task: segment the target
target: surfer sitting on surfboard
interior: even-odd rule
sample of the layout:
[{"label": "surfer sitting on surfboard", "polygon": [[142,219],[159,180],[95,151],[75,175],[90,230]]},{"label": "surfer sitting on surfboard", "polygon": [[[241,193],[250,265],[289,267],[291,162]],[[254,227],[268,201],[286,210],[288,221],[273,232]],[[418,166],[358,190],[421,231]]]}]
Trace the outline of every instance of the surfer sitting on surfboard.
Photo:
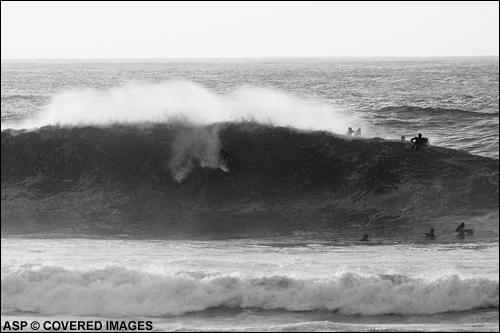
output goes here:
[{"label": "surfer sitting on surfboard", "polygon": [[426,237],[432,239],[436,238],[435,237],[434,232],[434,227],[433,229],[432,227],[430,232],[425,234]]},{"label": "surfer sitting on surfboard", "polygon": [[425,145],[428,141],[428,139],[423,137],[421,133],[419,133],[418,136],[411,139],[410,140],[413,144],[412,149],[415,150],[419,149],[421,146]]}]

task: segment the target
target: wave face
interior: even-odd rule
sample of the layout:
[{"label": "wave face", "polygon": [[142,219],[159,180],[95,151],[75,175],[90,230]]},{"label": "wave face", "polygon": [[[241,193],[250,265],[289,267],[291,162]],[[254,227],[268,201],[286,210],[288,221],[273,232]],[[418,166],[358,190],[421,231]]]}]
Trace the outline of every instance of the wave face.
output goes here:
[{"label": "wave face", "polygon": [[[262,236],[291,233],[298,230],[322,233],[326,230],[359,234],[359,228],[378,230],[379,234],[405,235],[426,223],[441,221],[440,227],[454,230],[460,222],[478,224],[490,236],[498,237],[499,160],[474,155],[461,151],[432,146],[418,151],[408,150],[408,142],[384,140],[379,138],[365,139],[350,138],[325,132],[309,132],[248,122],[197,126],[180,122],[165,124],[116,125],[104,127],[80,127],[68,128],[48,126],[35,131],[13,130],[2,131],[1,161],[2,193],[2,234],[30,234],[42,232],[58,232],[67,234],[108,235],[123,234],[154,237],[195,236],[223,237],[228,236]],[[226,173],[217,168],[221,147],[230,154],[228,165],[230,172]]]},{"label": "wave face", "polygon": [[115,266],[87,271],[72,271],[56,266],[45,266],[38,269],[25,268],[23,272],[2,275],[2,307],[47,314],[96,315],[107,317],[175,315],[217,307],[240,308],[283,309],[290,311],[334,311],[344,314],[380,315],[387,314],[431,314],[487,308],[498,308],[499,298],[498,282],[480,278],[461,278],[457,275],[435,280],[414,279],[398,275],[376,275],[364,276],[353,273],[345,273],[337,277],[318,279],[300,279],[277,275],[255,278],[225,275],[187,276],[167,276],[141,272]]}]

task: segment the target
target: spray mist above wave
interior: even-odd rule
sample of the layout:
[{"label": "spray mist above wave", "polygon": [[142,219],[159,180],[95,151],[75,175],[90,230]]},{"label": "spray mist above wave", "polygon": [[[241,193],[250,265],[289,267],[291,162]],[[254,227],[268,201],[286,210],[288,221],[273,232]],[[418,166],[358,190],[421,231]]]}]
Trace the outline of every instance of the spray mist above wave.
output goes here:
[{"label": "spray mist above wave", "polygon": [[218,133],[218,127],[214,127],[210,129],[203,127],[190,127],[178,133],[172,145],[173,155],[168,165],[168,167],[174,180],[181,183],[196,165],[199,165],[203,168],[207,168],[216,169],[219,165],[219,152],[221,145]]},{"label": "spray mist above wave", "polygon": [[53,97],[48,105],[36,117],[17,124],[2,124],[2,129],[7,126],[14,129],[41,127],[48,125],[71,126],[85,126],[92,125],[103,126],[116,123],[169,122],[173,119],[184,118],[196,124],[203,125],[218,122],[248,120],[281,126],[291,126],[299,129],[314,130],[326,130],[343,134],[346,128],[352,125],[352,119],[338,109],[319,101],[300,98],[287,93],[271,89],[248,86],[241,87],[227,94],[218,94],[198,84],[187,81],[170,81],[156,84],[143,84],[131,83],[104,91],[89,89],[63,92]]}]

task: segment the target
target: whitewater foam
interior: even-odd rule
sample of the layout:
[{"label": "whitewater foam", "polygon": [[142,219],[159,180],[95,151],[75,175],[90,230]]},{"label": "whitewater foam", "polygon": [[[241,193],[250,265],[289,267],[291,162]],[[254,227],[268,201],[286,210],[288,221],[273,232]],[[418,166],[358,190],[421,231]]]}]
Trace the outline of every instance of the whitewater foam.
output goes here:
[{"label": "whitewater foam", "polygon": [[456,275],[434,280],[408,279],[404,281],[377,276],[363,276],[353,273],[345,273],[338,278],[330,277],[319,279],[299,279],[276,275],[253,278],[235,275],[224,275],[208,276],[197,279],[192,276],[175,275],[169,276],[146,273],[115,266],[87,271],[71,271],[58,267],[45,266],[38,269],[26,269],[2,276],[2,307],[45,314],[98,315],[114,317],[179,315],[188,312],[199,311],[214,307],[280,309],[291,311],[308,311],[321,310],[338,312],[344,314],[380,315],[385,314],[431,314],[454,311],[463,311],[480,308],[498,307],[499,297],[499,282],[480,278],[463,279]]}]

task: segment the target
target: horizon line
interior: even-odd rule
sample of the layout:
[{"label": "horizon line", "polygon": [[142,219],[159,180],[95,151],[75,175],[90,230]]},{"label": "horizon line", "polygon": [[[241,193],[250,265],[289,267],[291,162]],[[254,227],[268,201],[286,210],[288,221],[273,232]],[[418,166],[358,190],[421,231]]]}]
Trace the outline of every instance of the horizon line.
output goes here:
[{"label": "horizon line", "polygon": [[99,57],[79,58],[75,57],[47,58],[0,58],[0,61],[62,61],[85,60],[89,61],[104,60],[117,60],[121,61],[128,60],[243,60],[249,59],[253,60],[264,59],[367,59],[396,58],[400,58],[404,59],[411,58],[487,58],[499,58],[499,55],[445,55],[417,56],[395,56],[385,55],[383,56],[263,56],[251,57],[253,56],[245,57],[121,57],[111,58]]}]

